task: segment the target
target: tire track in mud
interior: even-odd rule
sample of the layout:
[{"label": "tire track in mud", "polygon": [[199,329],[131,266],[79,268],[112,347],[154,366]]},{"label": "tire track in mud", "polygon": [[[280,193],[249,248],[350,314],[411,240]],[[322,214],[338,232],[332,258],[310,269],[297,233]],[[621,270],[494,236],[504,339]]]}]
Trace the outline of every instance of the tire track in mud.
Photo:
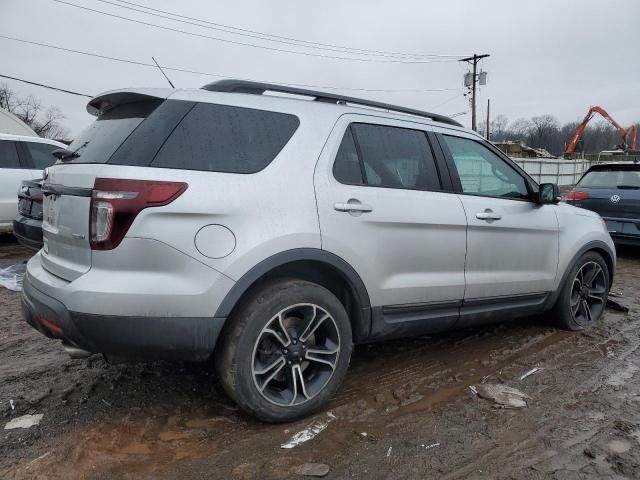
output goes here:
[{"label": "tire track in mud", "polygon": [[[625,323],[618,314],[608,314],[603,323],[587,333],[577,334],[559,331],[528,321],[419,338],[357,347],[345,383],[326,408],[315,417],[289,425],[263,425],[242,414],[226,399],[201,367],[164,364],[144,366],[109,366],[98,358],[86,364],[68,361],[43,338],[18,330],[15,340],[33,342],[33,346],[14,345],[0,333],[0,361],[11,361],[9,389],[29,389],[48,379],[60,390],[77,383],[95,383],[95,388],[84,385],[62,405],[56,392],[39,407],[51,410],[28,450],[8,444],[18,436],[0,442],[7,469],[0,468],[0,478],[105,478],[201,478],[205,473],[216,478],[240,478],[236,468],[252,464],[258,478],[288,478],[288,468],[303,459],[324,461],[333,467],[329,478],[342,478],[367,474],[369,478],[473,477],[479,470],[522,479],[520,464],[535,466],[558,457],[539,445],[554,441],[564,428],[573,433],[572,422],[585,398],[599,395],[590,390],[603,375],[624,365],[618,356],[632,348],[631,339],[639,336],[640,323]],[[468,386],[484,380],[510,383],[533,365],[547,368],[521,385],[534,399],[529,409],[520,411],[495,410],[483,400],[469,399]],[[339,417],[321,435],[290,452],[279,449],[280,443],[318,418],[324,418],[329,410]],[[634,301],[640,261],[623,259],[617,281]],[[52,363],[32,360],[22,379],[17,361],[40,353],[51,355]],[[426,452],[415,447],[432,438],[443,445]],[[367,431],[378,441],[365,441],[353,431]],[[579,448],[593,429],[574,440]],[[17,310],[5,318],[14,320],[20,314]],[[636,363],[636,352],[624,357]],[[393,445],[393,453],[386,458],[388,446]],[[75,414],[77,420],[62,429]],[[16,309],[17,302],[9,301],[9,308]],[[574,411],[565,407],[577,403]]]},{"label": "tire track in mud", "polygon": [[[518,425],[511,424],[512,432],[509,437],[509,442],[496,442],[486,447],[485,451],[474,458],[469,462],[458,467],[453,471],[442,477],[443,480],[453,480],[461,478],[467,478],[480,471],[490,476],[492,470],[487,470],[487,466],[504,465],[517,465],[518,470],[526,470],[557,455],[555,451],[546,451],[542,454],[531,456],[522,453],[534,445],[544,443],[545,439],[549,437],[551,432],[566,419],[557,418],[558,422],[551,423],[547,422],[540,428],[532,428],[528,420],[520,421]],[[527,417],[540,415],[543,408],[547,410],[557,408],[562,413],[560,406],[569,404],[577,397],[594,396],[604,387],[607,379],[633,356],[637,357],[640,352],[640,342],[636,341],[625,349],[617,358],[616,362],[603,362],[590,378],[567,389],[567,384],[556,385],[549,389],[531,393],[534,397],[539,399],[546,398],[553,399],[552,405],[530,408]],[[595,436],[608,425],[600,425],[589,429],[577,439],[563,442],[564,448],[571,448],[586,442]],[[494,470],[494,474],[510,478],[508,472]],[[639,339],[640,329],[636,329],[633,333]],[[613,424],[613,420],[607,424]]]},{"label": "tire track in mud", "polygon": [[[344,424],[361,424],[374,431],[383,430],[385,425],[414,412],[426,411],[435,405],[456,397],[471,384],[479,382],[482,377],[499,371],[504,366],[533,351],[538,351],[563,338],[562,332],[530,325],[512,325],[452,334],[448,337],[400,342],[376,346],[376,359],[370,363],[371,353],[368,347],[355,355],[353,370],[343,388],[319,417],[332,410],[338,417],[336,427],[323,434],[313,446],[328,455],[351,442],[351,428]],[[116,464],[134,466],[139,474],[149,474],[183,461],[221,458],[223,452],[231,450],[273,452],[286,437],[281,426],[267,426],[254,422],[235,411],[221,411],[215,418],[202,409],[195,412],[182,412],[155,420],[148,417],[138,420],[124,419],[115,423],[100,424],[87,431],[71,435],[56,452],[42,461],[42,468],[50,472],[53,478],[81,478],[96,468],[108,471]],[[305,427],[307,421],[285,426],[291,433]],[[375,396],[384,393],[386,403],[375,402]],[[407,399],[397,394],[398,390],[410,392]],[[67,458],[66,466],[60,467],[60,458]],[[398,407],[387,414],[384,410],[390,406]],[[411,394],[422,397],[412,402]],[[397,354],[397,347],[404,351]]]}]

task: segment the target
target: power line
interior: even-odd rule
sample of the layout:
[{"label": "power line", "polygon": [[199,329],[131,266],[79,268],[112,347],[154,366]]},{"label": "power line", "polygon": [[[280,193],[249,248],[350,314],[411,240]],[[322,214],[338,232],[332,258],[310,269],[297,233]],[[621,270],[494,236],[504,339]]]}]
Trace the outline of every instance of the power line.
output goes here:
[{"label": "power line", "polygon": [[335,56],[318,53],[304,52],[248,43],[206,35],[143,21],[137,20],[68,2],[63,0],[53,0],[54,2],[67,5],[76,8],[142,25],[195,37],[207,39],[237,45],[284,53],[289,53],[299,55],[330,59],[363,62],[390,63],[423,64],[434,63],[457,62],[459,58],[435,59],[424,60],[416,59],[380,59],[348,57]]},{"label": "power line", "polygon": [[[241,36],[290,45],[349,54],[388,57],[400,57],[417,59],[438,58],[460,59],[465,55],[425,54],[418,54],[394,52],[357,48],[304,40],[261,32],[208,21],[146,6],[138,3],[122,0],[114,0],[119,3],[107,0],[95,0],[102,3],[137,12],[182,23]],[[131,5],[138,8],[127,6],[121,4]]]},{"label": "power line", "polygon": [[[182,68],[166,66],[162,65],[164,70],[221,78],[238,78],[239,80],[256,81],[264,83],[276,83],[291,86],[324,89],[330,89],[350,91],[381,92],[397,93],[402,92],[413,92],[417,93],[422,92],[437,92],[463,90],[463,88],[411,89],[373,89],[331,86],[326,86],[310,84],[271,81],[247,78],[240,78],[233,75],[227,75],[186,69]],[[109,56],[90,52],[62,47],[45,43],[32,41],[4,35],[0,34],[0,38],[18,42],[62,51],[111,61],[153,68],[157,68],[155,64]]]},{"label": "power line", "polygon": [[81,93],[63,89],[56,87],[35,82],[23,79],[5,75],[1,74],[0,73],[0,77],[9,79],[29,84],[49,89],[58,91],[69,94],[91,98],[94,96]]},{"label": "power line", "polygon": [[430,107],[430,110],[434,111],[434,110],[443,106],[449,103],[455,99],[457,99],[461,96],[460,95],[459,93],[454,96],[445,100],[441,103],[436,105],[437,106]]}]

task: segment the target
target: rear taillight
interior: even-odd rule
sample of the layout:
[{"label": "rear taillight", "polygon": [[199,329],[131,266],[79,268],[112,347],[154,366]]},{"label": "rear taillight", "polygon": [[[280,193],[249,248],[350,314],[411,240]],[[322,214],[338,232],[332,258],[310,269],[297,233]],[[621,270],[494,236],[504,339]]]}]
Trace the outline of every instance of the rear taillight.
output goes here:
[{"label": "rear taillight", "polygon": [[180,196],[188,187],[187,183],[157,181],[110,179],[99,178],[95,180],[91,203],[90,226],[90,242],[92,250],[109,250],[117,247],[124,237],[139,212],[146,208],[167,205]]},{"label": "rear taillight", "polygon": [[587,192],[572,190],[566,195],[566,200],[573,201],[577,201],[584,200],[590,198],[590,196]]}]

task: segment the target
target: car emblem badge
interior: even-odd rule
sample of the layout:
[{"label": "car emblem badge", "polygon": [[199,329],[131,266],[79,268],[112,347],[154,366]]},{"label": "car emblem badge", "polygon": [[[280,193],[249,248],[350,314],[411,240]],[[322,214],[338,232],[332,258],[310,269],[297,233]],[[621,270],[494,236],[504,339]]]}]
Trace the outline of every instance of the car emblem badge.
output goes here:
[{"label": "car emblem badge", "polygon": [[615,194],[610,197],[610,201],[613,203],[618,203],[621,199],[621,197],[619,195]]}]

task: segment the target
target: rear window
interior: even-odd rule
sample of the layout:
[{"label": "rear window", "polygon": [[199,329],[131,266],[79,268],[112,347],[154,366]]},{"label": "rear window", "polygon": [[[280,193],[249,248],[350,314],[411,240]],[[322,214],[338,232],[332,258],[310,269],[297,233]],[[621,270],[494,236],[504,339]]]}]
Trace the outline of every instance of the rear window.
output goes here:
[{"label": "rear window", "polygon": [[604,170],[594,170],[587,172],[583,178],[576,184],[581,187],[592,188],[606,188],[610,189],[623,188],[640,188],[640,170],[620,169],[613,168]]},{"label": "rear window", "polygon": [[268,111],[214,104],[199,103],[186,115],[161,148],[151,165],[155,167],[194,170],[248,174],[258,172],[264,168],[275,158],[290,139],[299,125],[299,119],[294,115]]},{"label": "rear window", "polygon": [[119,146],[162,101],[157,99],[151,101],[135,102],[117,106],[103,114],[78,136],[68,147],[69,151],[76,152],[79,156],[64,163],[106,163]]}]

